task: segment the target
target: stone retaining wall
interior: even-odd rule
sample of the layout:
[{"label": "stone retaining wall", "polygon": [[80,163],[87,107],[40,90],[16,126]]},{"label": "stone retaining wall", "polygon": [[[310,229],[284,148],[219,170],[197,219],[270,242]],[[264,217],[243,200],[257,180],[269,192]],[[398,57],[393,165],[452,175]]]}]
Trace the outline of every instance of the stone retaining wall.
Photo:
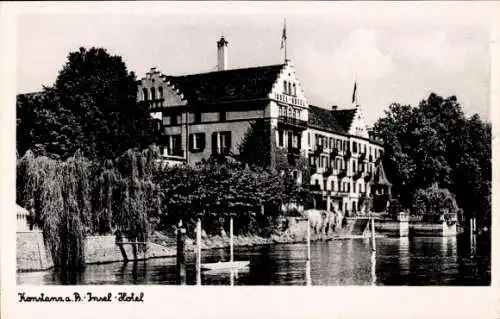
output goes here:
[{"label": "stone retaining wall", "polygon": [[457,236],[457,227],[456,223],[449,225],[445,222],[440,223],[432,222],[410,222],[410,235],[415,236],[439,236],[443,237],[448,236]]},{"label": "stone retaining wall", "polygon": [[16,253],[17,271],[20,272],[25,271],[46,270],[51,268],[54,266],[52,257],[50,251],[44,242],[42,231],[23,231],[17,232],[16,245]]},{"label": "stone retaining wall", "polygon": [[[115,236],[111,235],[106,236],[90,236],[86,238],[85,247],[85,263],[89,264],[125,261],[119,247],[115,241]],[[143,250],[144,244],[138,244],[137,253],[137,260],[147,259],[151,258],[170,257],[176,255],[175,247],[166,247],[149,242],[144,252]],[[123,247],[128,260],[134,260],[133,248],[131,244],[124,244]]]}]

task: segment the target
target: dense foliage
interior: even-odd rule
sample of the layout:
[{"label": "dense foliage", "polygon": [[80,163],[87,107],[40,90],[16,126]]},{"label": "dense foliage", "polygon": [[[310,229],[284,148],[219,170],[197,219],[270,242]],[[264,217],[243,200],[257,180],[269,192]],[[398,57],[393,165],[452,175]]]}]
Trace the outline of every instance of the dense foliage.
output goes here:
[{"label": "dense foliage", "polygon": [[415,194],[421,189],[426,189],[436,183],[439,188],[447,189],[456,196],[458,206],[463,209],[466,219],[476,215],[479,222],[489,226],[491,219],[491,124],[482,122],[477,114],[467,118],[455,96],[444,98],[433,93],[417,107],[397,104],[391,105],[385,116],[377,121],[374,127],[374,135],[385,140],[385,155],[383,163],[389,179],[393,184],[393,192],[404,207],[410,208]]},{"label": "dense foliage", "polygon": [[413,197],[412,208],[412,212],[418,215],[423,215],[423,216],[434,220],[442,218],[452,218],[459,215],[460,211],[455,199],[455,196],[446,189],[439,189],[435,187],[428,187],[430,188],[417,190]]},{"label": "dense foliage", "polygon": [[158,176],[159,184],[163,194],[162,215],[161,222],[164,228],[174,225],[181,219],[191,230],[198,217],[202,220],[204,229],[209,233],[216,234],[220,233],[222,229],[228,230],[229,216],[234,216],[234,233],[257,233],[271,223],[278,215],[281,204],[297,196],[294,186],[280,175],[258,167],[251,168],[247,165],[226,162],[221,164],[209,161],[192,166],[175,166],[167,169]]},{"label": "dense foliage", "polygon": [[87,234],[108,234],[118,229],[123,235],[131,240],[146,241],[151,230],[151,224],[156,222],[160,215],[160,194],[157,186],[152,179],[158,167],[155,158],[157,149],[151,148],[141,152],[129,150],[115,160],[107,160],[101,165],[84,158],[79,151],[65,161],[57,160],[43,156],[35,157],[31,151],[27,151],[25,155],[17,161],[17,203],[27,208],[34,213],[33,222],[43,230],[45,239],[48,243],[56,264],[65,271],[74,270],[83,265],[84,247],[83,240]]},{"label": "dense foliage", "polygon": [[152,143],[152,132],[147,107],[136,102],[137,86],[134,73],[128,71],[121,57],[110,55],[106,50],[99,48],[82,49],[68,54],[68,60],[59,74],[53,87],[44,89],[40,94],[19,96],[17,103],[17,150],[22,156],[29,148],[37,155],[44,155],[54,158],[64,159],[70,156],[79,148],[84,156],[90,159],[98,159],[115,158],[130,148],[138,147],[143,148]]}]

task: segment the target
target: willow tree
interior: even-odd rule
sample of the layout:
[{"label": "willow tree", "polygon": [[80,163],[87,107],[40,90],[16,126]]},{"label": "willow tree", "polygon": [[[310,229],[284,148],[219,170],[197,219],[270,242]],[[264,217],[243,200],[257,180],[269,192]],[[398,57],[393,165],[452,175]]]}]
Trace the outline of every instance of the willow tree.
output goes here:
[{"label": "willow tree", "polygon": [[43,230],[44,238],[50,249],[56,265],[60,267],[67,274],[82,266],[84,262],[84,239],[88,229],[92,227],[93,219],[91,206],[90,187],[93,165],[78,152],[73,156],[64,162],[44,157],[35,157],[29,150],[19,161],[17,173],[17,202],[26,207],[34,214],[34,222]]}]

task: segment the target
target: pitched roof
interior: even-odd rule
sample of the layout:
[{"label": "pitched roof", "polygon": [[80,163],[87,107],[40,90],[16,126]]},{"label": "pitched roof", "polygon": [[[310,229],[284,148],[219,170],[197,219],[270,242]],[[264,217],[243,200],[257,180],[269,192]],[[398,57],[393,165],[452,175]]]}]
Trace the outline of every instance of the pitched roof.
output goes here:
[{"label": "pitched roof", "polygon": [[344,109],[340,110],[337,110],[331,111],[338,122],[345,132],[348,132],[355,115],[356,109]]},{"label": "pitched roof", "polygon": [[265,98],[270,92],[283,67],[283,64],[230,70],[179,76],[165,76],[167,80],[182,93],[189,103],[198,104],[210,104],[250,100]]},{"label": "pitched roof", "polygon": [[345,133],[346,132],[343,128],[339,123],[333,113],[333,111],[313,105],[309,105],[309,115],[308,122],[309,126],[327,130],[329,131]]}]

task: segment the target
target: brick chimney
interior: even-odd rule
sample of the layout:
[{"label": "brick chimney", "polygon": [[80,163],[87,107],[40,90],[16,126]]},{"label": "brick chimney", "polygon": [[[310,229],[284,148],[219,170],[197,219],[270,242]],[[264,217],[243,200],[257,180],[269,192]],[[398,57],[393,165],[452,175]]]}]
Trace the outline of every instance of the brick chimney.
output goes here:
[{"label": "brick chimney", "polygon": [[228,60],[227,53],[227,49],[228,43],[225,39],[223,35],[217,43],[217,70],[219,71],[223,71],[227,69],[227,58]]},{"label": "brick chimney", "polygon": [[332,111],[336,111],[338,108],[338,106],[336,105],[332,105],[331,108]]}]

